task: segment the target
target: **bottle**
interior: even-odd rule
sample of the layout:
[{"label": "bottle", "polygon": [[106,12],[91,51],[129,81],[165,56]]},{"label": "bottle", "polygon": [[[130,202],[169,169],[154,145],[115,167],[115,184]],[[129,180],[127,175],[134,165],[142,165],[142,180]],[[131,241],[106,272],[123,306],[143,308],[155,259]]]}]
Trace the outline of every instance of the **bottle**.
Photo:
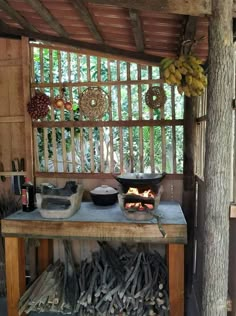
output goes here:
[{"label": "bottle", "polygon": [[33,185],[28,178],[25,178],[25,182],[23,184],[21,189],[22,203],[22,210],[25,212],[29,212],[33,211],[35,207],[34,206],[34,187]]}]

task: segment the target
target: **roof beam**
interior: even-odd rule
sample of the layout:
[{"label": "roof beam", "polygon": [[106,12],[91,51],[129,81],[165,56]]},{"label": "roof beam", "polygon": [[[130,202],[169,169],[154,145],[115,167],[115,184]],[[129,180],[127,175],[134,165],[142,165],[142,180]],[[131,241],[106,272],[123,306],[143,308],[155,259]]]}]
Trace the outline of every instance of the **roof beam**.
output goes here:
[{"label": "roof beam", "polygon": [[150,55],[140,52],[127,51],[122,49],[112,47],[102,44],[96,44],[88,43],[63,37],[59,37],[46,34],[39,33],[33,32],[29,32],[23,29],[9,27],[0,23],[0,33],[9,35],[16,36],[16,35],[29,37],[31,39],[64,44],[77,48],[79,53],[85,53],[90,54],[101,55],[101,54],[105,57],[109,58],[124,59],[128,61],[134,61],[139,62],[143,64],[158,65],[163,58],[158,56]]},{"label": "roof beam", "polygon": [[186,16],[184,27],[181,40],[180,47],[180,52],[178,53],[189,53],[196,39],[195,38],[196,34],[197,18],[196,16]]},{"label": "roof beam", "polygon": [[33,8],[52,29],[57,32],[60,36],[66,37],[70,36],[68,34],[62,26],[55,18],[46,7],[42,4],[40,0],[23,0],[27,3]]},{"label": "roof beam", "polygon": [[133,9],[129,9],[129,14],[131,21],[133,33],[135,40],[137,51],[142,52],[144,51],[144,41],[142,25],[139,15],[137,10]]},{"label": "roof beam", "polygon": [[29,23],[26,19],[10,6],[8,2],[4,0],[0,0],[0,8],[16,22],[20,25],[25,29],[30,31],[37,32],[37,29]]},{"label": "roof beam", "polygon": [[102,43],[103,41],[103,39],[96,26],[90,13],[83,0],[70,0],[71,4],[73,5],[76,12],[82,19],[89,29],[93,36],[97,41]]},{"label": "roof beam", "polygon": [[211,0],[197,0],[193,1],[179,0],[125,0],[85,0],[86,2],[93,3],[108,5],[112,5],[120,7],[141,10],[145,10],[158,11],[164,13],[169,13],[189,15],[195,16],[204,15],[211,15]]},{"label": "roof beam", "polygon": [[197,20],[196,16],[188,16],[187,18],[186,16],[186,21],[184,31],[184,39],[187,40],[187,39],[194,40],[196,35],[196,28]]}]

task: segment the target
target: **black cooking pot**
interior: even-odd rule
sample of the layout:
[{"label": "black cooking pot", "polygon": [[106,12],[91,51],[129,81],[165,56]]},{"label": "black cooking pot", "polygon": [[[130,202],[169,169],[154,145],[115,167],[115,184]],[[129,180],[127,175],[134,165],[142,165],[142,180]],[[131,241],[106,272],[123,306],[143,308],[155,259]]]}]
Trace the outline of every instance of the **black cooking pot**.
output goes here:
[{"label": "black cooking pot", "polygon": [[91,197],[93,202],[97,205],[104,206],[111,205],[117,202],[117,197],[118,191],[115,189],[107,185],[101,185],[101,186],[96,188],[91,191],[90,192]]},{"label": "black cooking pot", "polygon": [[115,179],[123,185],[125,186],[129,186],[150,185],[156,185],[160,183],[163,179],[165,177],[166,173],[156,174],[158,173],[124,173],[126,174],[117,175],[119,176],[114,175]]}]

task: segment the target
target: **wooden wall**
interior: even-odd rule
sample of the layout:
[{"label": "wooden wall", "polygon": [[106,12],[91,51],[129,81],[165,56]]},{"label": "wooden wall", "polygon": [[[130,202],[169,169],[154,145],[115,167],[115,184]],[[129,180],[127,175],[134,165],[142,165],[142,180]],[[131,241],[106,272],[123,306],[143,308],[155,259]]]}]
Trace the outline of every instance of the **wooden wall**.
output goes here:
[{"label": "wooden wall", "polygon": [[[38,186],[42,183],[51,183],[59,187],[63,187],[67,181],[75,181],[79,183],[83,184],[84,190],[83,200],[90,200],[89,191],[102,184],[106,184],[116,188],[118,187],[118,183],[115,179],[110,177],[101,179],[95,176],[94,174],[94,178],[87,179],[67,178],[39,178],[41,177],[36,178],[36,183]],[[162,182],[163,187],[164,191],[162,195],[162,200],[173,200],[178,202],[182,204],[183,181],[183,176],[179,174],[180,175],[167,175],[165,179]]]},{"label": "wooden wall", "polygon": [[10,184],[10,177],[12,169],[12,160],[18,158],[24,158],[27,164],[28,176],[32,177],[32,167],[31,134],[31,129],[30,118],[26,111],[26,105],[29,99],[29,69],[28,46],[28,42],[26,38],[19,40],[0,38],[0,122],[0,161],[3,165],[8,180],[4,183],[0,183],[1,188],[8,188]]}]

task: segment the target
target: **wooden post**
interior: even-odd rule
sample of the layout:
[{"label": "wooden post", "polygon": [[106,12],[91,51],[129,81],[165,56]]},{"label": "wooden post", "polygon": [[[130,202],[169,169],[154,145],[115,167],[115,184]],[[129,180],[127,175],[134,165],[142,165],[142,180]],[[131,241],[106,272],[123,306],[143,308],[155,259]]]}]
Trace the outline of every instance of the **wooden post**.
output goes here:
[{"label": "wooden post", "polygon": [[7,294],[7,300],[8,316],[18,316],[18,302],[25,289],[25,246],[24,239],[20,238],[6,237],[5,240],[5,250],[6,272]]},{"label": "wooden post", "polygon": [[228,267],[229,243],[229,215],[230,193],[230,185],[232,138],[232,114],[233,78],[233,43],[232,18],[233,0],[228,0],[224,1],[218,0],[212,0],[212,16],[210,17],[209,34],[209,67],[208,82],[209,80],[207,99],[208,99],[206,141],[205,171],[204,175],[206,192],[205,196],[204,233],[203,278],[202,309],[201,316],[227,316]]},{"label": "wooden post", "polygon": [[191,289],[192,281],[193,255],[194,224],[194,206],[195,208],[194,191],[195,180],[194,173],[194,152],[195,130],[195,115],[196,97],[189,98],[185,96],[184,113],[184,164],[183,187],[183,201],[182,206],[185,217],[188,225],[187,224],[188,245],[186,249],[185,264],[187,293],[190,293]]},{"label": "wooden post", "polygon": [[184,245],[180,244],[167,244],[167,260],[169,275],[169,291],[170,311],[169,316],[184,316]]},{"label": "wooden post", "polygon": [[40,239],[40,245],[38,249],[38,273],[41,274],[53,260],[53,240],[49,239]]},{"label": "wooden post", "polygon": [[27,111],[27,103],[29,102],[30,98],[30,73],[29,69],[30,65],[29,48],[29,42],[28,38],[24,37],[22,37],[22,77],[23,100],[24,107],[25,127],[25,140],[24,138],[25,146],[25,154],[26,168],[27,176],[33,181],[33,146],[32,123],[31,118]]}]

